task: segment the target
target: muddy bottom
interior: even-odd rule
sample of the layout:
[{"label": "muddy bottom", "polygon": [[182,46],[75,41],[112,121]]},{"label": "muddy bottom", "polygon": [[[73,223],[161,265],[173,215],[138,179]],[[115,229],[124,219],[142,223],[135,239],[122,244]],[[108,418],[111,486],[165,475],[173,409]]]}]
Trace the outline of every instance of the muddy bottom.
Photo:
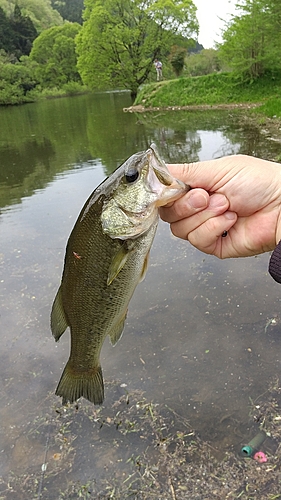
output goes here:
[{"label": "muddy bottom", "polygon": [[[245,437],[237,436],[237,442],[228,451],[222,446],[217,448],[207,441],[203,441],[187,420],[167,405],[160,405],[147,401],[141,392],[126,393],[126,388],[118,382],[107,384],[106,390],[117,402],[109,409],[102,406],[97,408],[83,400],[79,405],[63,407],[56,405],[52,393],[45,401],[46,408],[50,406],[49,413],[42,417],[37,417],[31,422],[23,435],[18,438],[13,453],[22,464],[26,459],[26,473],[18,475],[16,469],[0,479],[0,499],[26,500],[31,498],[58,499],[93,499],[97,500],[134,498],[138,499],[185,500],[189,498],[201,500],[218,499],[280,499],[281,475],[280,471],[281,431],[281,417],[280,413],[281,391],[279,379],[271,380],[268,391],[250,404],[248,420],[243,431]],[[241,457],[241,448],[258,433],[261,428],[266,432],[266,438],[257,451],[262,452],[254,458]],[[82,456],[86,454],[92,462],[93,475],[85,477]],[[231,417],[224,416],[224,424],[232,435],[235,422]],[[70,477],[80,477],[78,481],[73,481]],[[84,431],[81,439],[81,426]],[[41,472],[38,466],[41,459]]]}]

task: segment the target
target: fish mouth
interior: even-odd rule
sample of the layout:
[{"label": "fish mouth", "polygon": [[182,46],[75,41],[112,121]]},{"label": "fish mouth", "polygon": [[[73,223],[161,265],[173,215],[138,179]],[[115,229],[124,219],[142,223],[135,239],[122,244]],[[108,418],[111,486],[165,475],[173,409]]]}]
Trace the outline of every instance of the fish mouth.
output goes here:
[{"label": "fish mouth", "polygon": [[175,179],[173,183],[163,192],[163,197],[159,198],[156,202],[155,205],[157,208],[165,205],[174,201],[175,201],[191,190],[191,187],[183,182],[176,179]]},{"label": "fish mouth", "polygon": [[180,180],[173,177],[169,171],[166,165],[159,155],[156,147],[153,143],[147,152],[149,163],[152,166],[148,173],[148,182],[152,190],[153,191],[158,194],[158,200],[156,200],[155,205],[157,207],[163,206],[170,202],[172,202],[179,198],[189,191],[191,187]]}]

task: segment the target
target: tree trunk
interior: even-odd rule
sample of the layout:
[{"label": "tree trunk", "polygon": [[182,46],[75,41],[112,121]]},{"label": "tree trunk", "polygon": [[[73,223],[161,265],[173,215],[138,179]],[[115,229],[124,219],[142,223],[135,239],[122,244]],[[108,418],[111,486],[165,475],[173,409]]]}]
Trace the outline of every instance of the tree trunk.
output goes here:
[{"label": "tree trunk", "polygon": [[134,102],[136,98],[137,94],[137,90],[131,90],[131,96],[132,102]]}]

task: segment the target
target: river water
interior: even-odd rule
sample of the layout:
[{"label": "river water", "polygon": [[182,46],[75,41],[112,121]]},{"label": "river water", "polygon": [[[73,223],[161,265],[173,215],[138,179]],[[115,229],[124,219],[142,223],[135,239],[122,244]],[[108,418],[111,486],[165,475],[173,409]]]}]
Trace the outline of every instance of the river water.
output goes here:
[{"label": "river water", "polygon": [[269,276],[267,270],[269,255],[223,261],[202,254],[187,243],[173,238],[167,225],[161,221],[151,253],[150,266],[145,281],[139,285],[131,302],[123,338],[114,348],[106,341],[102,351],[102,363],[105,380],[105,400],[101,409],[82,400],[77,407],[64,408],[54,392],[69,353],[69,332],[65,333],[59,343],[55,343],[49,328],[50,308],[60,281],[66,242],[81,207],[97,185],[131,154],[147,148],[152,141],[156,143],[161,155],[167,162],[194,161],[219,157],[226,154],[243,153],[272,158],[280,152],[280,145],[258,131],[240,126],[235,113],[227,111],[190,112],[182,111],[139,114],[122,112],[130,103],[129,93],[112,92],[53,100],[0,110],[0,321],[1,327],[0,406],[0,498],[30,499],[91,498],[90,484],[109,492],[107,498],[115,498],[113,484],[123,483],[130,477],[132,460],[148,450],[152,457],[155,452],[155,429],[145,428],[144,414],[164,418],[167,433],[174,424],[175,415],[203,439],[208,441],[219,455],[238,446],[247,439],[250,427],[251,405],[277,381],[281,363],[280,288]]}]

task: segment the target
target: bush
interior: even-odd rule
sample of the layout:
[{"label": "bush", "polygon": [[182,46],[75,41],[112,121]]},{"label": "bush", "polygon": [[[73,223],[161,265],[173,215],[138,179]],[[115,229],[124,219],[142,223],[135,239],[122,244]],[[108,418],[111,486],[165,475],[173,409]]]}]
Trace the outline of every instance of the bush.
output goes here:
[{"label": "bush", "polygon": [[62,89],[65,94],[69,95],[73,95],[81,93],[86,91],[86,87],[77,82],[73,81],[72,81],[63,85]]},{"label": "bush", "polygon": [[6,63],[0,62],[0,104],[4,105],[11,104],[20,104],[24,102],[30,102],[34,99],[29,94],[30,91],[35,88],[38,83],[34,77],[32,70],[22,63]]}]

